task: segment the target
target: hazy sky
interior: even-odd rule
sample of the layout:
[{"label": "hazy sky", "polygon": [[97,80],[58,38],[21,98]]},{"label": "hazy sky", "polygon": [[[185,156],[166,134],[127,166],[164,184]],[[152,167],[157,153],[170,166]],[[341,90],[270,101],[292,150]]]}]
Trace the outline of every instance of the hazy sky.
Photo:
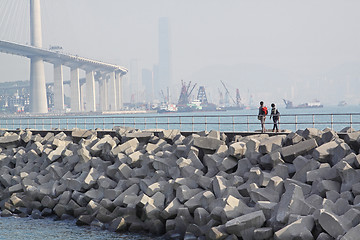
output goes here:
[{"label": "hazy sky", "polygon": [[[129,67],[131,60],[138,59],[142,68],[152,69],[154,64],[158,64],[158,21],[160,17],[168,17],[171,29],[172,63],[172,78],[177,90],[172,91],[176,99],[182,80],[195,82],[206,87],[209,98],[215,101],[218,97],[218,91],[224,91],[220,81],[224,81],[235,97],[235,88],[239,88],[244,101],[248,101],[250,94],[256,103],[260,100],[281,102],[283,98],[289,98],[299,103],[317,98],[326,104],[335,104],[344,99],[349,102],[360,103],[360,99],[357,88],[360,81],[360,33],[358,26],[360,19],[360,1],[353,0],[192,0],[52,0],[42,2],[43,38],[43,46],[60,45],[67,52]],[[0,0],[0,35],[2,39],[25,42],[29,41],[25,36],[28,31],[28,13],[10,3],[14,0]],[[0,54],[0,81],[11,81],[29,79],[28,59]],[[47,81],[51,81],[51,67],[47,67]],[[5,29],[11,24],[22,31]],[[22,14],[10,14],[9,6]],[[21,4],[26,7],[28,1],[23,0]]]}]

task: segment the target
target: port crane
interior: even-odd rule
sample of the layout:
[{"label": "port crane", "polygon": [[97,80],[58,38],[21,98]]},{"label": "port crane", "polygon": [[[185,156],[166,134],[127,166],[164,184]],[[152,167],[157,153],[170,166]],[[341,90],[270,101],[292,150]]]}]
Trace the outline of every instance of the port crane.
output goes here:
[{"label": "port crane", "polygon": [[182,86],[180,96],[178,101],[178,105],[187,105],[189,102],[189,98],[196,85],[196,83],[194,84],[192,88],[191,87],[191,81],[190,81],[187,86],[186,83],[182,80],[181,79]]},{"label": "port crane", "polygon": [[222,80],[220,80],[226,91],[226,95],[227,93],[228,97],[229,95],[232,100],[234,104],[236,104],[235,100],[234,100],[230,94],[230,93],[225,84]]}]

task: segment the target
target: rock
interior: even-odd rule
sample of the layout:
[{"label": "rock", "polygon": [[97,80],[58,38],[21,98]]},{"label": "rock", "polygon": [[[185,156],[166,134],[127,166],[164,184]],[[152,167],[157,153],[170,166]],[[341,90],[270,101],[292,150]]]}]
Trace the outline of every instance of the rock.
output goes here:
[{"label": "rock", "polygon": [[326,210],[322,209],[320,212],[319,223],[322,228],[330,235],[334,238],[338,238],[337,237],[345,234],[351,227],[350,223],[349,221]]},{"label": "rock", "polygon": [[314,220],[312,216],[308,216],[300,219],[292,223],[277,231],[274,235],[275,239],[280,240],[295,239],[310,240],[314,239],[314,238],[311,232],[314,226]]},{"label": "rock", "polygon": [[250,228],[261,228],[264,223],[266,219],[262,211],[260,210],[250,213],[249,213],[233,219],[229,221],[225,224],[226,231],[230,234],[234,234],[239,237],[243,236],[242,235],[242,231],[243,231]]},{"label": "rock", "polygon": [[283,158],[286,162],[292,162],[297,156],[309,153],[309,152],[317,147],[318,147],[318,145],[315,139],[309,139],[298,143],[294,145],[288,146],[281,148],[281,154]]},{"label": "rock", "polygon": [[219,146],[225,144],[225,142],[224,141],[209,137],[194,137],[194,146],[195,146],[202,149],[214,150],[218,149]]}]

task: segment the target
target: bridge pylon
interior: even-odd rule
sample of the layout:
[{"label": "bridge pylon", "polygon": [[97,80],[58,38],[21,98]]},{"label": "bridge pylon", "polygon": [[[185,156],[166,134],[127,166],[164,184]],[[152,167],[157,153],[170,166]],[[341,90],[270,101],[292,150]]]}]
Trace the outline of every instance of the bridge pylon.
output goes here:
[{"label": "bridge pylon", "polygon": [[[45,78],[44,63],[41,57],[35,56],[31,57],[30,70],[30,113],[48,113],[48,108],[46,92],[46,83]],[[30,0],[30,33],[31,45],[40,48],[42,47],[42,40],[40,0]]]}]

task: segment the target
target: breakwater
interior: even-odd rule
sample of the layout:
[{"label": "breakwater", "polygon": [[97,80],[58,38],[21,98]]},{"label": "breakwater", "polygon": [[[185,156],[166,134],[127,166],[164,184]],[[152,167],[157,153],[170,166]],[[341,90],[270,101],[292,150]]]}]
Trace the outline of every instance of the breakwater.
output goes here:
[{"label": "breakwater", "polygon": [[0,198],[1,216],[30,216],[37,218],[55,215],[60,219],[76,218],[76,224],[97,226],[113,231],[146,232],[174,239],[273,239],[321,239],[334,238],[355,239],[360,229],[360,181],[359,131],[344,129],[341,134],[327,129],[322,131],[312,128],[286,134],[259,134],[248,136],[235,135],[230,137],[218,131],[202,132],[184,135],[178,130],[165,130],[158,133],[127,128],[117,128],[113,136],[105,134],[99,137],[95,131],[74,130],[67,134],[61,131],[55,134],[50,132],[44,135],[34,134],[30,131],[9,132],[0,131]]}]

